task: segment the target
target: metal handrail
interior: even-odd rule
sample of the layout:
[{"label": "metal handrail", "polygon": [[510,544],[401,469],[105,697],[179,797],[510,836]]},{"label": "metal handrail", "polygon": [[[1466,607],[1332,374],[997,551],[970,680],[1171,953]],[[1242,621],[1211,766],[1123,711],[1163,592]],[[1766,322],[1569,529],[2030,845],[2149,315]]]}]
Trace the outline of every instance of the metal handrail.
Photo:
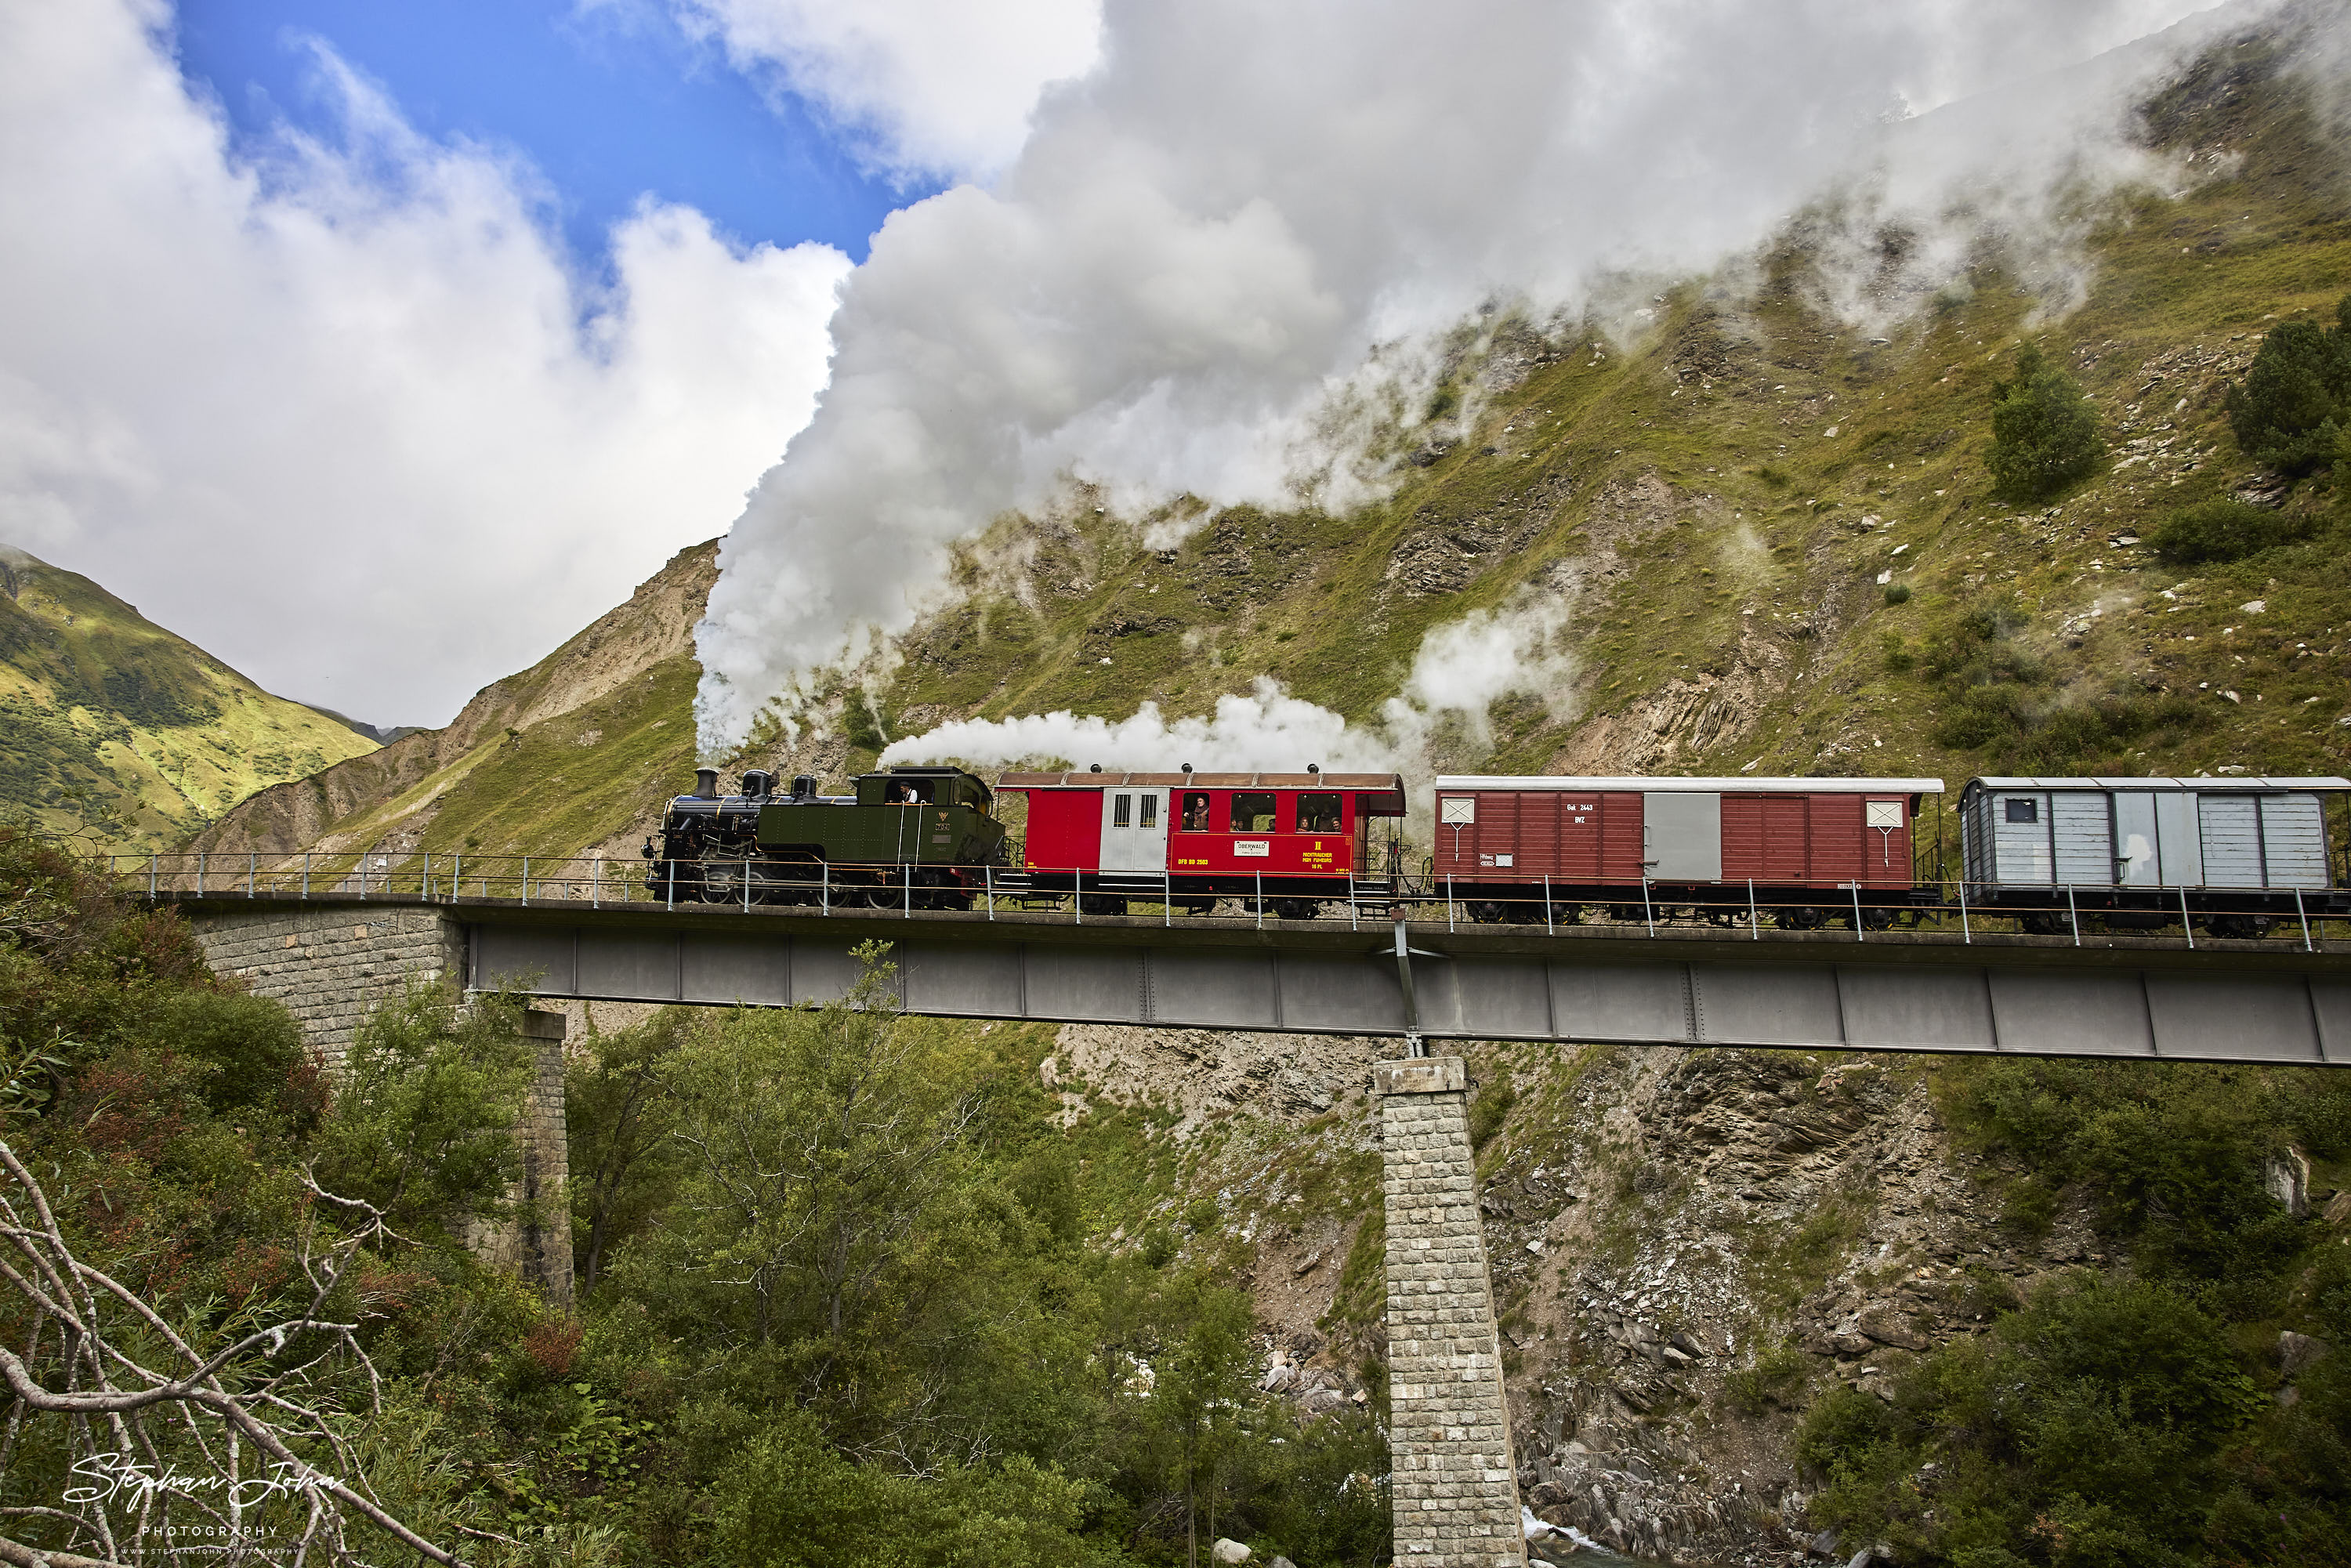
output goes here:
[{"label": "metal handrail", "polygon": [[[1629,925],[1654,937],[1693,926],[1747,927],[1750,940],[1762,940],[1766,915],[1779,930],[1845,929],[1856,942],[1897,923],[1922,931],[1947,930],[1969,945],[2010,927],[2087,946],[2105,929],[2197,946],[2203,941],[2271,930],[2314,952],[2350,936],[2351,889],[2310,887],[2181,889],[2081,883],[2027,887],[1965,882],[1873,886],[1856,880],[1828,887],[1741,881],[1702,889],[1662,886],[1647,878],[1579,882],[1569,898],[1548,873],[1500,889],[1461,886],[1452,873],[1368,880],[1352,871],[1295,892],[1304,879],[1284,878],[1270,890],[1261,871],[1217,895],[1265,926],[1270,902],[1294,898],[1359,927],[1365,904],[1376,910],[1426,908],[1450,929],[1489,924],[1558,936],[1585,925]],[[1169,871],[1122,883],[1114,873],[1033,871],[986,863],[948,868],[900,862],[819,862],[795,876],[754,859],[648,862],[643,874],[616,877],[603,856],[487,855],[372,851],[247,858],[246,866],[208,852],[107,855],[107,873],[125,892],[158,902],[235,897],[242,901],[488,903],[753,912],[765,907],[800,905],[823,915],[911,919],[951,906],[998,916],[998,905],[1057,910],[1083,924],[1089,900],[1155,914],[1165,929],[1221,918],[1188,913],[1200,893],[1179,900]],[[963,873],[960,885],[935,886],[922,873],[952,868]]]}]

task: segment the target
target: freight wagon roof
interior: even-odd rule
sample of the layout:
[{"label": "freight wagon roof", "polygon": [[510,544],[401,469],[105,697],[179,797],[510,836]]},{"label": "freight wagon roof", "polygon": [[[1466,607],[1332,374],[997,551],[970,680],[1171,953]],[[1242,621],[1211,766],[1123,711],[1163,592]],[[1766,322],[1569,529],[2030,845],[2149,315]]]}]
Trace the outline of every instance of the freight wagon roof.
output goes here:
[{"label": "freight wagon roof", "polygon": [[1006,773],[998,779],[999,789],[1071,788],[1270,789],[1401,792],[1404,785],[1399,774],[1282,773],[1128,773],[1074,771],[1063,773],[1029,772]]},{"label": "freight wagon roof", "polygon": [[2283,777],[2241,775],[2219,777],[1980,777],[1970,779],[1962,791],[1964,798],[1981,790],[2098,790],[2119,789],[2153,792],[2181,791],[2198,792],[2351,790],[2351,780],[2339,777]]},{"label": "freight wagon roof", "polygon": [[1594,777],[1520,776],[1443,776],[1435,780],[1437,789],[1618,791],[1728,793],[1798,793],[1934,794],[1945,791],[1941,779]]}]

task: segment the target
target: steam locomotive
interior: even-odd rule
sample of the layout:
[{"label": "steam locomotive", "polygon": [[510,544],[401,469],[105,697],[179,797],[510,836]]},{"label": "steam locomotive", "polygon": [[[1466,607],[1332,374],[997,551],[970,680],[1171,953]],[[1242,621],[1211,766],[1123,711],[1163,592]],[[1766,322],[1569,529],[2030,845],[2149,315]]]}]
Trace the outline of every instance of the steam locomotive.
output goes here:
[{"label": "steam locomotive", "polygon": [[[2345,778],[1976,778],[1960,791],[1959,876],[1946,879],[1939,825],[1919,832],[1919,815],[1946,791],[1941,779],[1443,777],[1434,782],[1431,853],[1409,872],[1399,831],[1407,795],[1398,774],[1326,774],[1311,766],[1303,773],[1008,772],[995,787],[952,767],[900,767],[858,776],[849,796],[823,797],[805,774],[781,794],[771,773],[746,772],[738,795],[719,796],[715,770],[700,770],[695,793],[672,800],[658,835],[645,843],[648,891],[673,901],[967,909],[976,896],[1057,901],[1074,894],[1083,914],[1123,914],[1135,902],[1207,915],[1224,898],[1287,919],[1312,919],[1329,906],[1443,899],[1481,923],[1572,924],[1593,907],[1619,921],[1692,918],[1806,929],[1834,924],[1876,930],[1959,903],[2048,934],[2099,919],[2114,929],[2149,929],[2178,923],[2225,936],[2262,936],[2276,919],[2351,916],[2329,827],[2328,803],[2351,791]],[[1012,840],[995,810],[998,794],[1026,798],[1026,837]]]},{"label": "steam locomotive", "polygon": [[797,775],[780,794],[776,774],[758,768],[744,773],[737,795],[719,794],[716,769],[698,769],[695,793],[670,800],[658,833],[644,842],[648,893],[669,901],[922,909],[968,909],[973,890],[1002,854],[1006,836],[987,783],[953,768],[903,768],[857,777],[849,796],[820,796],[814,776]]}]

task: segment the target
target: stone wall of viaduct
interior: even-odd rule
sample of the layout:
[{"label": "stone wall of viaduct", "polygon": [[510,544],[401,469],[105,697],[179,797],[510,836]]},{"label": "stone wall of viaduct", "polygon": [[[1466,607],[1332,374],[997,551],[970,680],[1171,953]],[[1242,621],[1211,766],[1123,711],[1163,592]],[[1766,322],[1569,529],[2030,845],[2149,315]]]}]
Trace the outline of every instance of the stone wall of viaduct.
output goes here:
[{"label": "stone wall of viaduct", "polygon": [[[387,905],[376,909],[310,905],[240,911],[192,906],[185,910],[211,968],[286,1005],[332,1072],[340,1073],[355,1031],[368,1013],[414,982],[462,982],[465,970],[464,929],[437,908]],[[479,1256],[538,1285],[552,1301],[568,1307],[572,1298],[572,1263],[568,1186],[568,1141],[564,1103],[565,1015],[534,1009],[526,1014],[525,1032],[534,1051],[533,1074],[517,1132],[523,1169],[511,1197],[524,1205],[520,1221],[466,1225],[466,1242]]]}]

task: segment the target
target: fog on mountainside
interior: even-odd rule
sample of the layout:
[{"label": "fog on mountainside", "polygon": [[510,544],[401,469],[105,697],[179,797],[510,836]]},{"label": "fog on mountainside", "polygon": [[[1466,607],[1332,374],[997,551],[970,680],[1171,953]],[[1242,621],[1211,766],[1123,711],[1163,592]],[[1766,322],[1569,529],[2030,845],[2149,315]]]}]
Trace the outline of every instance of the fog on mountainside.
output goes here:
[{"label": "fog on mountainside", "polygon": [[[1876,329],[1993,249],[2062,308],[2079,302],[2088,204],[2121,182],[2189,184],[2195,172],[2133,140],[2130,95],[2221,24],[2259,16],[2257,5],[2195,19],[2088,72],[2047,74],[2176,21],[2189,5],[1991,4],[1935,10],[1625,4],[1481,8],[1433,26],[1420,6],[1111,6],[1098,68],[1046,94],[1022,153],[991,187],[961,186],[893,214],[841,294],[831,380],[815,417],[762,482],[723,547],[721,580],[696,641],[705,671],[697,710],[705,754],[729,753],[770,706],[789,722],[825,676],[906,629],[945,585],[948,549],[1008,508],[1043,507],[1072,477],[1099,485],[1115,512],[1136,517],[1171,497],[1346,509],[1388,492],[1440,363],[1437,336],[1486,301],[1513,302],[1537,321],[1587,317],[1618,341],[1641,335],[1655,283],[1750,255],[1807,203],[1828,202],[1813,237],[1823,305]],[[1989,123],[1954,116],[1943,134],[1905,134],[1907,116],[2015,84]],[[1891,224],[1912,235],[1897,299],[1884,296],[1872,235]]]}]

